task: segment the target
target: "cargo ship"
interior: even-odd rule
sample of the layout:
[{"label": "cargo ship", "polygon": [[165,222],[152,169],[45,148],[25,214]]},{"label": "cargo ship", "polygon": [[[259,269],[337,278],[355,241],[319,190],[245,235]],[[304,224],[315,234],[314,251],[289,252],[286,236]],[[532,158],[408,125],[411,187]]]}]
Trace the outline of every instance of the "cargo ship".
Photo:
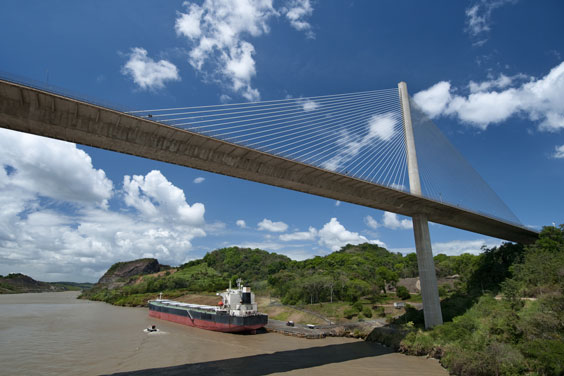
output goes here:
[{"label": "cargo ship", "polygon": [[256,333],[256,330],[265,326],[269,320],[266,314],[259,313],[254,293],[252,293],[250,287],[242,287],[241,282],[238,280],[238,289],[232,289],[230,284],[229,288],[222,292],[216,294],[222,298],[217,306],[203,305],[180,302],[161,298],[149,301],[149,316],[203,329],[225,332],[245,332]]}]

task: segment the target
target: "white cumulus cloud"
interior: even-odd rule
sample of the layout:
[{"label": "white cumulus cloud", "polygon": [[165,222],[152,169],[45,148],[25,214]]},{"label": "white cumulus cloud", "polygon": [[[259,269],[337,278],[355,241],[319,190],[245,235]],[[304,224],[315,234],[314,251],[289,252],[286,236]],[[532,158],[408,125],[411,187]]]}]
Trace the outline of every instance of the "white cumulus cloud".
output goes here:
[{"label": "white cumulus cloud", "polygon": [[396,134],[396,126],[399,124],[393,113],[385,113],[371,116],[366,123],[366,134],[362,135],[353,135],[343,130],[336,142],[339,147],[339,153],[322,164],[322,167],[332,171],[334,171],[342,167],[360,153],[362,149],[377,142],[389,142]]},{"label": "white cumulus cloud", "polygon": [[313,227],[309,227],[308,231],[306,232],[295,232],[290,234],[286,234],[280,235],[280,240],[285,241],[296,241],[313,240],[316,238],[317,234],[317,230]]},{"label": "white cumulus cloud", "polygon": [[377,229],[381,226],[380,223],[371,216],[369,215],[367,215],[364,219],[365,224],[369,227],[373,229]]},{"label": "white cumulus cloud", "polygon": [[364,221],[367,226],[373,229],[378,229],[379,227],[383,227],[394,230],[399,229],[412,229],[413,227],[412,220],[406,218],[401,220],[398,215],[394,213],[385,211],[383,215],[381,222],[379,222],[371,216],[369,215],[364,218]]},{"label": "white cumulus cloud", "polygon": [[384,227],[391,229],[412,229],[413,227],[412,220],[408,219],[399,219],[398,215],[394,213],[388,212],[386,211],[383,215],[382,221]]},{"label": "white cumulus cloud", "polygon": [[462,255],[460,254],[466,253],[477,254],[482,253],[482,247],[490,248],[501,245],[502,241],[482,239],[476,240],[458,240],[447,242],[432,243],[433,254],[445,254],[451,256]]},{"label": "white cumulus cloud", "polygon": [[450,92],[451,86],[449,82],[442,81],[427,89],[419,92],[412,97],[416,104],[424,110],[426,114],[433,118],[439,116],[444,113],[448,105],[452,101],[452,96]]},{"label": "white cumulus cloud", "polygon": [[333,251],[335,251],[348,244],[354,244],[369,243],[376,244],[382,247],[386,247],[384,243],[378,240],[370,240],[358,233],[349,231],[335,218],[331,218],[331,220],[322,227],[318,232],[319,239],[318,243],[323,246],[327,247]]},{"label": "white cumulus cloud", "polygon": [[253,45],[244,38],[251,37],[257,37],[269,32],[268,20],[279,13],[274,9],[271,0],[205,0],[201,6],[196,4],[184,3],[187,12],[178,12],[175,27],[177,35],[186,37],[190,42],[189,62],[197,71],[216,80],[222,81],[227,80],[231,89],[250,101],[260,100],[260,92],[252,86],[251,81],[256,74],[255,61],[253,57],[255,50]]},{"label": "white cumulus cloud", "polygon": [[322,226],[321,230],[318,230],[314,227],[310,226],[308,231],[297,231],[292,233],[279,235],[279,239],[284,242],[307,241],[316,241],[319,245],[332,251],[335,251],[348,244],[356,244],[367,243],[376,244],[384,248],[386,244],[378,240],[372,240],[356,232],[349,231],[335,218],[331,218],[331,220]]},{"label": "white cumulus cloud", "polygon": [[312,30],[312,27],[310,23],[306,21],[306,18],[311,16],[313,13],[313,8],[310,0],[291,0],[287,2],[286,6],[281,9],[290,23],[292,27],[299,31],[305,31],[307,38],[311,39],[315,39],[315,34]]},{"label": "white cumulus cloud", "polygon": [[202,34],[201,25],[201,19],[204,13],[204,9],[196,4],[190,4],[186,1],[184,4],[188,12],[184,13],[179,12],[175,24],[175,28],[178,35],[183,35],[192,40],[199,38]]},{"label": "white cumulus cloud", "polygon": [[124,178],[123,184],[125,195],[125,203],[129,206],[133,207],[149,218],[164,218],[175,223],[181,223],[193,225],[202,225],[204,221],[205,208],[203,204],[197,203],[190,205],[186,202],[186,198],[183,191],[171,183],[157,170],[153,170],[145,176],[135,175],[131,177],[127,175]]},{"label": "white cumulus cloud", "polygon": [[156,61],[149,57],[147,50],[137,47],[130,50],[129,59],[122,68],[122,74],[129,76],[133,79],[134,83],[142,89],[162,89],[167,81],[180,81],[177,67],[172,63],[166,60],[162,60]]},{"label": "white cumulus cloud", "polygon": [[201,177],[198,177],[194,179],[193,182],[193,183],[198,184],[199,184],[205,181],[205,178]]},{"label": "white cumulus cloud", "polygon": [[15,189],[21,190],[21,195],[41,193],[42,196],[57,200],[85,204],[106,206],[113,193],[113,184],[106,176],[104,171],[93,167],[91,157],[73,144],[4,129],[0,129],[0,166],[8,167],[11,171],[9,178],[1,179],[4,184],[9,183]]},{"label": "white cumulus cloud", "polygon": [[305,112],[309,112],[317,110],[320,106],[320,104],[312,100],[306,100],[302,105],[302,107]]},{"label": "white cumulus cloud", "polygon": [[500,74],[497,79],[491,79],[487,81],[477,83],[473,81],[470,81],[468,86],[471,93],[487,91],[491,89],[503,89],[512,85],[517,80],[526,80],[531,78],[523,74],[518,74],[514,76],[507,76],[503,74]]},{"label": "white cumulus cloud", "polygon": [[558,158],[559,159],[564,158],[564,145],[559,146],[555,147],[555,151],[553,155],[554,158]]},{"label": "white cumulus cloud", "polygon": [[467,123],[484,130],[491,124],[503,122],[516,115],[526,116],[532,121],[537,122],[540,130],[556,131],[564,128],[564,83],[564,61],[542,78],[530,80],[514,87],[506,87],[515,83],[517,77],[521,79],[526,75],[517,75],[512,78],[501,76],[497,79],[478,83],[472,82],[469,86],[471,91],[467,96],[455,94],[449,82],[440,82],[427,89],[414,95],[414,102],[431,117],[446,116],[456,117],[461,121]]},{"label": "white cumulus cloud", "polygon": [[280,221],[281,222],[274,222],[266,218],[257,224],[259,230],[264,230],[272,232],[283,232],[287,230],[289,226],[285,223]]},{"label": "white cumulus cloud", "polygon": [[[451,256],[457,256],[466,253],[477,255],[483,252],[482,247],[491,248],[502,245],[503,241],[495,239],[487,238],[486,239],[466,240],[456,240],[445,242],[432,243],[433,255],[444,254]],[[403,254],[415,253],[415,248],[397,248],[389,250],[393,252],[399,252]]]},{"label": "white cumulus cloud", "polygon": [[294,28],[305,32],[308,38],[315,38],[312,27],[306,19],[311,16],[314,10],[309,0],[289,0],[279,9],[274,8],[272,0],[204,0],[201,5],[188,2],[184,2],[184,11],[176,13],[175,30],[177,35],[186,38],[190,46],[188,63],[203,76],[204,80],[218,82],[226,86],[232,91],[239,94],[249,101],[260,101],[260,91],[252,85],[252,80],[257,74],[255,56],[256,52],[251,40],[269,33],[270,29],[269,24],[271,19],[284,15]]},{"label": "white cumulus cloud", "polygon": [[384,115],[375,115],[370,118],[369,123],[369,131],[366,142],[369,142],[375,139],[378,139],[384,141],[390,141],[395,133],[395,126],[397,122],[391,115],[386,114]]},{"label": "white cumulus cloud", "polygon": [[246,228],[246,222],[244,220],[240,219],[236,221],[236,225],[241,228]]},{"label": "white cumulus cloud", "polygon": [[112,263],[144,257],[157,257],[162,263],[179,264],[188,260],[194,238],[206,236],[203,204],[188,205],[182,190],[172,184],[158,171],[153,171],[144,176],[126,177],[118,195],[113,193],[113,185],[102,170],[94,170],[90,156],[72,144],[0,129],[0,230],[0,274],[22,272],[41,280],[96,280]]}]

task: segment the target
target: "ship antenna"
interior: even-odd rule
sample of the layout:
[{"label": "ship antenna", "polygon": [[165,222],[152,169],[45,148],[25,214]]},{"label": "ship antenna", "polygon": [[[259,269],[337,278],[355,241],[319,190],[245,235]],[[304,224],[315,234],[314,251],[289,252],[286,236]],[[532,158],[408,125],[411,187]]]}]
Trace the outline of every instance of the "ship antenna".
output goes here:
[{"label": "ship antenna", "polygon": [[242,282],[243,282],[241,278],[238,278],[237,281],[238,289],[241,289]]}]

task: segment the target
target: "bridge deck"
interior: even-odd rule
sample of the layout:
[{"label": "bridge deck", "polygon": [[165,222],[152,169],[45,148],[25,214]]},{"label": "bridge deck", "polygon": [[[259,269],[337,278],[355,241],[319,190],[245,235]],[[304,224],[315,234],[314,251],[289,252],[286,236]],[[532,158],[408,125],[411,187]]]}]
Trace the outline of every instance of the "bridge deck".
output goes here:
[{"label": "bridge deck", "polygon": [[516,242],[529,243],[534,241],[538,234],[529,229],[491,217],[439,202],[293,161],[198,134],[88,103],[22,85],[0,80],[0,127],[166,162],[294,190],[409,216],[424,214],[433,222],[498,238]]}]

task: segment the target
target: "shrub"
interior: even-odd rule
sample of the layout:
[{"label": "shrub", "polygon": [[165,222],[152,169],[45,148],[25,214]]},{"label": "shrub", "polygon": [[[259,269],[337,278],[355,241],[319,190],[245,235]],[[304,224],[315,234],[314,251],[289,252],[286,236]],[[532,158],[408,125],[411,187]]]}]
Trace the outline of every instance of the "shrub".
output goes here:
[{"label": "shrub", "polygon": [[400,299],[405,300],[409,299],[411,296],[408,290],[405,286],[398,286],[396,290],[396,294]]},{"label": "shrub", "polygon": [[450,289],[448,285],[443,285],[438,288],[439,296],[441,297],[445,297],[447,296]]},{"label": "shrub", "polygon": [[345,311],[343,313],[344,317],[348,319],[350,319],[357,315],[358,313],[358,311],[352,307],[345,309]]},{"label": "shrub", "polygon": [[380,306],[375,309],[376,316],[377,315],[379,317],[386,317],[385,308]]},{"label": "shrub", "polygon": [[299,303],[302,299],[302,290],[297,287],[292,287],[294,288],[289,289],[282,299],[282,303],[286,305],[294,305]]},{"label": "shrub", "polygon": [[541,374],[554,375],[560,375],[564,373],[564,342],[557,340],[536,340],[522,344],[521,349],[522,353],[527,356],[529,365],[530,367]]},{"label": "shrub", "polygon": [[416,332],[411,332],[407,334],[407,335],[401,343],[402,348],[409,354],[414,355],[422,355],[430,353],[434,346],[433,340],[429,334],[420,330]]},{"label": "shrub", "polygon": [[457,344],[449,345],[447,354],[442,360],[443,365],[447,366],[451,373],[459,375],[513,375],[524,374],[526,369],[523,356],[516,350],[509,345],[495,342],[483,350],[475,350],[464,348]]},{"label": "shrub", "polygon": [[363,308],[362,313],[366,318],[371,318],[373,315],[372,311],[369,306],[368,308],[367,306]]},{"label": "shrub", "polygon": [[353,303],[352,306],[353,309],[356,310],[357,313],[362,311],[363,310],[363,306],[361,302],[359,301],[357,301]]}]

